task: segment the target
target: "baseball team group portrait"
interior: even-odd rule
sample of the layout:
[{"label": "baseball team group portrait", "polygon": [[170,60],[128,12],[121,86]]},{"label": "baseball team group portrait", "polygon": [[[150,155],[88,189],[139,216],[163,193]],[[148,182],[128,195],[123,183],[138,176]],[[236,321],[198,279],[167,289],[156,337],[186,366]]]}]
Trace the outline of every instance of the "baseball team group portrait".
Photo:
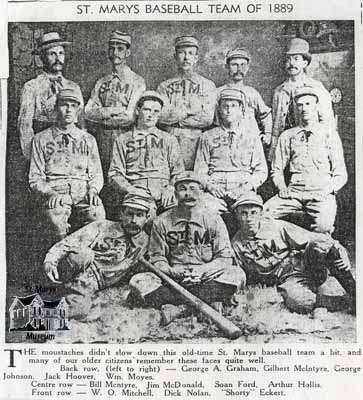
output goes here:
[{"label": "baseball team group portrait", "polygon": [[233,340],[252,343],[275,342],[352,342],[356,341],[355,180],[354,25],[352,21],[222,21],[134,22],[9,23],[10,76],[8,86],[8,124],[6,158],[7,342],[26,342],[26,332],[32,331],[32,338],[52,331],[52,341],[63,343],[116,343],[172,341],[204,342]]}]

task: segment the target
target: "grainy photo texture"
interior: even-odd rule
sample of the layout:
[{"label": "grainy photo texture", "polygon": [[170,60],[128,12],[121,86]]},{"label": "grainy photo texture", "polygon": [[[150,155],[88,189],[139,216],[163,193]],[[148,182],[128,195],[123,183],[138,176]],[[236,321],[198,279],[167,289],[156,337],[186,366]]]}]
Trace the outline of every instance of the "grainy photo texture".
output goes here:
[{"label": "grainy photo texture", "polygon": [[205,343],[233,340],[244,342],[355,342],[355,123],[354,40],[353,21],[204,21],[200,22],[135,22],[9,23],[10,77],[8,83],[8,122],[6,170],[7,311],[6,336],[8,342],[106,343],[171,341]]}]

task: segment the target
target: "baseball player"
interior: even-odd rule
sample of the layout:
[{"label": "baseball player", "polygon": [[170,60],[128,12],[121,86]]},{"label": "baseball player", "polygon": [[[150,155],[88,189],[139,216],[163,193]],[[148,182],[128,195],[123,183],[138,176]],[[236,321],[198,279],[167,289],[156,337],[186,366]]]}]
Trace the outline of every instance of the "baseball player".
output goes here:
[{"label": "baseball player", "polygon": [[191,171],[194,166],[194,160],[197,143],[202,131],[208,128],[212,125],[216,102],[216,88],[214,83],[195,72],[195,67],[198,60],[199,42],[192,36],[183,36],[175,39],[175,58],[178,69],[178,73],[176,77],[166,80],[159,85],[157,91],[163,95],[168,99],[168,103],[164,108],[163,112],[160,119],[160,124],[171,133],[177,137],[186,169]]},{"label": "baseball player", "polygon": [[326,280],[329,274],[335,277],[351,298],[353,312],[355,307],[356,284],[351,272],[351,267],[346,249],[337,241],[332,239],[330,235],[312,232],[306,230],[289,222],[267,218],[262,212],[263,204],[261,197],[252,192],[238,199],[233,206],[240,228],[232,241],[232,246],[239,265],[245,271],[247,278],[247,284],[255,284],[276,285],[283,297],[287,308],[292,312],[303,313],[308,313],[319,307],[331,307],[331,303],[327,297],[319,293],[318,289]]},{"label": "baseball player", "polygon": [[[343,187],[347,180],[347,174],[341,141],[337,132],[331,125],[319,122],[320,91],[312,87],[305,86],[296,90],[294,98],[299,119],[298,126],[287,130],[279,137],[272,163],[272,179],[279,193],[265,204],[265,210],[274,218],[280,218],[293,217],[302,212],[307,218],[307,222],[311,224],[311,229],[320,232],[333,232],[336,213],[336,193]],[[290,179],[286,182],[284,173],[288,167]]]},{"label": "baseball player", "polygon": [[[58,92],[64,88],[71,88],[76,89],[80,93],[79,85],[65,78],[62,74],[65,62],[65,48],[72,43],[64,40],[63,40],[57,32],[50,32],[43,35],[37,48],[35,53],[39,55],[43,64],[43,72],[34,79],[26,82],[22,90],[20,108],[17,125],[20,138],[20,142],[23,155],[29,160],[31,153],[31,142],[35,134],[48,128],[53,125],[57,117],[54,109]],[[80,109],[83,110],[83,99],[81,95],[80,100]]]},{"label": "baseball player", "polygon": [[119,134],[128,130],[134,121],[134,112],[137,100],[146,88],[144,79],[131,70],[127,65],[127,60],[131,53],[131,38],[129,34],[116,31],[111,33],[108,43],[108,55],[112,65],[112,72],[104,76],[96,82],[90,98],[85,108],[85,116],[91,129],[95,130],[103,169],[105,178],[107,175],[112,154],[112,148],[114,140]]},{"label": "baseball player", "polygon": [[313,87],[319,95],[319,121],[330,125],[332,129],[336,128],[336,124],[332,104],[331,97],[329,93],[320,81],[315,80],[307,75],[307,69],[312,59],[309,49],[309,43],[301,38],[294,38],[289,42],[286,53],[285,67],[288,77],[282,84],[275,89],[273,97],[272,112],[273,119],[272,136],[272,141],[270,149],[269,158],[272,159],[278,138],[283,131],[295,127],[298,123],[298,112],[292,97],[297,89],[306,86]]},{"label": "baseball player", "polygon": [[229,76],[229,81],[224,85],[216,89],[218,96],[224,89],[229,88],[237,89],[241,91],[244,99],[244,105],[243,116],[255,125],[255,129],[261,134],[261,140],[265,146],[269,146],[271,142],[272,122],[271,109],[266,105],[259,92],[251,86],[245,85],[244,80],[249,70],[251,59],[251,54],[245,49],[241,48],[237,48],[228,51],[226,55],[226,66]]},{"label": "baseball player", "polygon": [[250,121],[242,118],[244,103],[244,97],[239,89],[225,88],[220,93],[218,107],[221,125],[203,133],[198,144],[194,170],[201,178],[205,189],[214,199],[209,196],[205,197],[210,207],[216,207],[221,211],[226,211],[241,194],[247,191],[255,190],[267,179],[267,165],[261,141],[255,133],[254,124]]},{"label": "baseball player", "polygon": [[[151,234],[149,248],[150,260],[156,267],[187,288],[196,295],[209,303],[222,302],[228,303],[234,294],[244,283],[244,274],[242,270],[232,265],[232,255],[227,230],[221,218],[216,214],[212,214],[200,204],[200,198],[202,191],[199,178],[192,172],[186,172],[177,177],[175,183],[176,195],[178,202],[178,206],[167,211],[155,219]],[[131,293],[145,304],[158,307],[164,304],[179,304],[180,300],[177,295],[169,290],[156,275],[150,272],[134,275],[130,281]]]},{"label": "baseball player", "polygon": [[113,155],[109,172],[109,181],[116,191],[122,195],[126,193],[137,193],[139,186],[149,190],[156,203],[157,208],[160,211],[175,205],[174,190],[174,177],[184,171],[184,167],[179,145],[177,139],[172,135],[156,128],[165,100],[160,94],[154,91],[147,91],[140,96],[136,106],[136,124],[133,129],[118,137],[114,144]]},{"label": "baseball player", "polygon": [[137,263],[138,257],[144,254],[148,243],[148,236],[143,230],[153,200],[145,191],[142,196],[129,194],[125,196],[118,217],[116,221],[104,220],[96,221],[76,231],[56,244],[48,251],[43,264],[45,273],[51,281],[62,285],[66,300],[69,305],[69,318],[74,319],[86,319],[91,309],[95,304],[95,299],[99,290],[127,281],[138,268]]},{"label": "baseball player", "polygon": [[79,227],[96,220],[105,217],[103,205],[98,195],[103,185],[103,176],[96,142],[93,136],[75,126],[75,122],[80,109],[82,99],[80,91],[76,89],[63,89],[58,92],[56,105],[57,119],[56,124],[34,136],[30,165],[29,178],[30,187],[39,205],[41,216],[47,221],[47,228],[57,241],[65,237],[70,227],[68,222],[72,213],[74,218],[74,228]]}]

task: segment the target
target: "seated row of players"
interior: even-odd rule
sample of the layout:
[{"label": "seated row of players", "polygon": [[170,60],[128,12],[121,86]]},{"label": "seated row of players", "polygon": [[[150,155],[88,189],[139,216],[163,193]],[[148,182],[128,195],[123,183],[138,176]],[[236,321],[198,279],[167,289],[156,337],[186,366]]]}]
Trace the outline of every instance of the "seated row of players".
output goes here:
[{"label": "seated row of players", "polygon": [[111,286],[129,283],[130,293],[127,301],[132,305],[161,307],[164,323],[186,313],[185,307],[172,308],[183,301],[151,272],[145,271],[141,257],[147,257],[155,266],[205,301],[213,305],[216,301],[230,307],[235,299],[235,294],[247,284],[261,283],[271,286],[276,285],[281,294],[288,309],[293,312],[308,313],[319,307],[332,307],[329,298],[320,292],[319,288],[326,280],[329,274],[335,277],[351,298],[353,309],[355,304],[355,284],[346,250],[340,243],[327,234],[312,232],[285,221],[264,217],[262,198],[253,192],[245,193],[234,203],[233,208],[239,228],[231,243],[224,223],[219,215],[210,213],[201,200],[204,192],[199,177],[189,171],[178,176],[175,181],[176,206],[163,213],[154,220],[150,240],[143,229],[154,204],[153,198],[146,192],[137,194],[127,194],[124,198],[115,221],[102,220],[91,223],[66,237],[49,250],[44,263],[44,268],[50,280],[63,285],[63,293],[69,305],[70,318],[84,320],[89,319],[91,310],[97,302],[97,292]]},{"label": "seated row of players", "polygon": [[[37,197],[41,211],[56,239],[62,239],[69,230],[69,220],[73,213],[74,229],[105,216],[102,202],[98,195],[103,186],[103,175],[96,142],[93,136],[75,126],[81,103],[81,93],[76,89],[61,89],[57,97],[57,119],[55,125],[34,136],[29,176],[30,187]],[[311,219],[311,230],[333,233],[336,210],[335,194],[345,184],[347,177],[342,147],[338,134],[327,125],[318,121],[318,95],[312,87],[303,87],[294,93],[301,124],[284,132],[279,138],[272,164],[271,175],[279,193],[265,204],[266,211],[275,218],[288,217],[302,211]],[[241,92],[235,89],[223,89],[220,94],[218,104],[220,126],[203,133],[198,141],[194,170],[200,177],[205,194],[203,199],[207,207],[225,213],[243,193],[257,190],[267,177],[267,166],[261,141],[242,118],[243,100]],[[175,136],[159,129],[156,125],[165,103],[163,96],[156,92],[146,91],[136,102],[136,124],[131,130],[118,136],[115,141],[108,175],[110,183],[121,198],[126,194],[137,194],[140,187],[147,189],[155,200],[155,210],[158,214],[174,205],[174,191],[173,184],[176,176],[185,170],[179,145]],[[289,169],[290,179],[286,183],[285,168]]]}]

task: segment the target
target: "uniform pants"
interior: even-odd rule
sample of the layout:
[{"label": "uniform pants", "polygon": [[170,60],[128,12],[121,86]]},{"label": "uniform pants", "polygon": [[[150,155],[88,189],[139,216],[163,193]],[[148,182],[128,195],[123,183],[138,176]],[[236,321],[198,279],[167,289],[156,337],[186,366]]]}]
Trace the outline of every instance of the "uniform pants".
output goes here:
[{"label": "uniform pants", "polygon": [[[226,267],[222,265],[216,266],[216,270],[224,269],[223,274],[217,278],[205,283],[194,285],[183,286],[189,291],[204,301],[208,303],[219,301],[227,301],[232,297],[235,292],[239,290],[245,285],[246,279],[244,271],[238,267],[234,266]],[[178,295],[175,290],[169,289],[168,286],[163,284],[161,279],[152,272],[146,272],[134,275],[129,282],[131,296],[139,300],[144,304],[152,307],[159,308],[164,304],[173,304],[177,305],[185,302],[182,297]],[[195,265],[192,270],[197,274],[202,274],[204,271],[208,273],[212,272],[208,265]]]},{"label": "uniform pants", "polygon": [[328,233],[332,233],[334,230],[334,224],[337,210],[336,199],[334,195],[330,194],[323,200],[301,200],[296,198],[288,199],[281,198],[277,195],[266,202],[264,206],[264,211],[274,219],[293,219],[294,222],[300,225],[301,215],[308,216],[310,225],[312,226],[307,228],[317,232]]},{"label": "uniform pants", "polygon": [[[142,178],[135,180],[129,182],[134,186],[141,187],[149,191],[155,202],[155,213],[152,209],[150,214],[159,214],[165,210],[161,204],[161,199],[163,191],[169,184],[169,179],[151,178]],[[176,202],[175,202],[167,208],[171,208],[176,206]]]},{"label": "uniform pants", "polygon": [[87,192],[85,182],[81,185],[77,185],[73,189],[72,186],[64,185],[53,187],[52,190],[63,196],[62,204],[55,208],[51,209],[42,201],[41,212],[45,221],[47,229],[49,229],[51,235],[54,236],[54,240],[58,241],[64,238],[70,230],[70,220],[72,217],[72,229],[75,230],[94,221],[105,218],[105,211],[102,203],[98,206],[93,206],[86,202],[85,197]]}]

